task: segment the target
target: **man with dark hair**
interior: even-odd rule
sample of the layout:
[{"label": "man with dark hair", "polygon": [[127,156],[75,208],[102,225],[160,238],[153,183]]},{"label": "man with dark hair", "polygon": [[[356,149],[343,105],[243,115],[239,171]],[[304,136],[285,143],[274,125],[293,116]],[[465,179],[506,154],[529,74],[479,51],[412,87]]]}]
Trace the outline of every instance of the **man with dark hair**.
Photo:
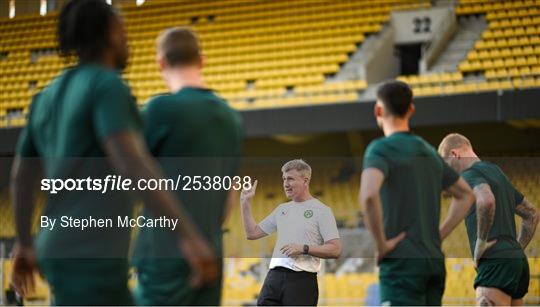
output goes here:
[{"label": "man with dark hair", "polygon": [[[365,151],[359,199],[364,213],[365,221],[375,240],[379,267],[381,304],[400,305],[440,305],[445,285],[445,273],[444,256],[441,250],[441,243],[463,219],[474,201],[472,191],[464,180],[444,162],[435,149],[420,137],[410,133],[409,121],[414,111],[412,100],[412,92],[408,85],[402,82],[391,81],[382,85],[377,92],[377,99],[374,111],[378,126],[383,130],[385,137],[374,140]],[[443,223],[439,228],[441,190],[446,190],[454,197],[448,215]]]},{"label": "man with dark hair", "polygon": [[[169,178],[175,178],[180,174],[201,182],[207,187],[210,178],[222,178],[226,176],[234,176],[238,165],[243,139],[243,131],[240,115],[228,106],[225,100],[218,96],[204,84],[202,73],[204,62],[196,35],[188,29],[180,28],[174,28],[164,31],[159,37],[157,43],[157,57],[160,70],[171,94],[161,95],[151,98],[143,112],[144,132],[147,143],[153,155],[160,158],[160,162]],[[133,259],[139,276],[134,298],[139,305],[219,305],[221,294],[221,273],[217,283],[194,290],[186,280],[190,273],[188,264],[180,259],[181,255],[176,249],[171,249],[172,239],[169,234],[153,229],[140,229]],[[195,191],[180,191],[176,194],[186,206],[186,210],[206,239],[212,243],[218,257],[222,257],[222,234],[221,227],[231,203],[228,199],[228,191],[210,187]]]},{"label": "man with dark hair", "polygon": [[[79,61],[77,65],[67,69],[33,99],[28,122],[19,139],[12,172],[12,192],[17,234],[14,256],[13,285],[22,296],[33,286],[33,276],[38,266],[50,285],[56,305],[122,305],[133,304],[127,285],[128,275],[128,252],[130,237],[130,228],[110,227],[81,229],[57,227],[55,231],[42,228],[37,237],[35,251],[30,225],[34,206],[35,192],[32,188],[38,180],[36,165],[42,164],[46,178],[64,179],[73,178],[103,178],[108,174],[116,172],[133,181],[162,178],[158,166],[148,153],[140,135],[141,123],[135,102],[128,87],[117,73],[126,66],[128,53],[126,39],[121,19],[104,0],[73,0],[66,3],[59,17],[58,26],[59,49],[63,55],[76,55]],[[193,287],[215,280],[217,268],[212,249],[196,230],[174,196],[164,191],[141,190],[140,196],[149,210],[158,216],[181,220],[176,229],[177,246],[184,251],[193,273]],[[124,191],[102,193],[88,190],[49,194],[43,215],[60,220],[64,216],[81,219],[96,217],[113,220],[133,214],[132,201]]]},{"label": "man with dark hair", "polygon": [[[477,267],[477,275],[473,285],[476,290],[476,301],[479,306],[508,306],[523,305],[523,298],[527,292],[530,278],[529,265],[524,250],[533,238],[540,216],[537,209],[520,192],[516,190],[501,169],[493,163],[481,160],[474,151],[470,142],[465,136],[455,133],[446,136],[439,146],[439,152],[452,168],[460,173],[473,189],[476,199],[475,207],[469,213],[466,219],[466,225],[471,251]],[[520,234],[516,237],[515,215],[521,216],[522,220]]]},{"label": "man with dark hair", "polygon": [[414,107],[412,104],[412,91],[409,86],[405,83],[396,81],[397,82],[388,82],[378,88],[377,93],[378,98],[384,105],[388,111],[388,112],[397,117],[401,117],[402,118],[406,117],[407,113],[412,107],[414,112]]}]

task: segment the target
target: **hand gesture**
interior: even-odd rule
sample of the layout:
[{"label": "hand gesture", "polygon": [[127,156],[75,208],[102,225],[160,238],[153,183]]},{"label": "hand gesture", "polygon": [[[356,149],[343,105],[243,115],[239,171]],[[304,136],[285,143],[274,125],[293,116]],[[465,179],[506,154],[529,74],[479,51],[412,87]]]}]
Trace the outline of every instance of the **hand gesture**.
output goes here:
[{"label": "hand gesture", "polygon": [[241,193],[240,198],[241,205],[243,205],[250,202],[253,198],[255,195],[258,182],[256,179],[250,189],[243,189]]}]

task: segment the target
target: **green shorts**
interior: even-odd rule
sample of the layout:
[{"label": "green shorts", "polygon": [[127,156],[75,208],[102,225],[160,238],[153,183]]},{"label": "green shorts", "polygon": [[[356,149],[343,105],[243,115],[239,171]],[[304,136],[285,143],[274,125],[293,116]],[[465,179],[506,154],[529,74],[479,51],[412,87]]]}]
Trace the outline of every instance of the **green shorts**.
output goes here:
[{"label": "green shorts", "polygon": [[128,287],[128,262],[124,259],[41,259],[38,264],[50,287],[53,297],[52,305],[133,305],[133,300]]},{"label": "green shorts", "polygon": [[181,260],[155,259],[147,261],[141,261],[137,267],[137,284],[134,292],[135,304],[144,306],[169,305],[194,305],[213,306],[220,305],[221,297],[221,275],[217,283],[211,285],[207,285],[201,288],[195,289],[189,284],[190,269],[187,263]]},{"label": "green shorts", "polygon": [[530,278],[529,265],[526,257],[521,257],[519,258],[482,258],[477,269],[477,275],[474,282],[474,288],[481,287],[497,288],[512,297],[512,299],[519,299],[525,296],[528,291],[529,282]]},{"label": "green shorts", "polygon": [[423,259],[413,258],[408,259],[388,258],[382,260],[380,264],[380,291],[381,305],[389,304],[394,305],[441,305],[443,295],[445,287],[445,279],[446,273],[444,259],[440,258]]}]

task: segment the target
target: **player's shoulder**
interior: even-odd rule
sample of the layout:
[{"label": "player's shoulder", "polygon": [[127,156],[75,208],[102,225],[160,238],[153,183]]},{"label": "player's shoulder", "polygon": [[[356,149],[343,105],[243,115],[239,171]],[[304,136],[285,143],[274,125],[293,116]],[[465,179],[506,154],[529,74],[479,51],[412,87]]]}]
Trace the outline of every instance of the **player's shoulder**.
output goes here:
[{"label": "player's shoulder", "polygon": [[501,180],[511,183],[509,179],[505,172],[496,164],[492,162],[483,160],[476,163],[474,163],[471,169],[482,175],[487,178],[501,182]]},{"label": "player's shoulder", "polygon": [[211,100],[213,100],[218,103],[221,108],[224,109],[236,112],[235,110],[231,108],[227,100],[223,97],[215,90],[208,88],[207,91],[207,93]]},{"label": "player's shoulder", "polygon": [[47,101],[51,103],[54,99],[56,93],[61,90],[61,86],[65,79],[70,77],[71,73],[77,67],[68,67],[62,71],[59,75],[55,77],[46,85],[43,88],[39,89],[37,93],[32,96],[30,107],[30,111],[38,106],[43,107],[47,105]]},{"label": "player's shoulder", "polygon": [[126,81],[122,78],[121,73],[117,70],[111,69],[102,65],[96,64],[84,64],[73,68],[72,72],[66,74],[67,76],[76,75],[80,82],[86,82],[89,84],[93,85],[94,90],[108,93],[113,92],[115,93],[122,92],[126,94],[131,95],[129,86]]},{"label": "player's shoulder", "polygon": [[221,96],[216,91],[211,89],[207,89],[209,98],[214,104],[214,108],[212,108],[215,114],[213,114],[223,120],[228,121],[232,123],[237,126],[241,126],[242,122],[242,118],[239,112],[231,107],[226,99]]},{"label": "player's shoulder", "polygon": [[166,104],[170,102],[171,98],[170,99],[171,95],[170,93],[161,93],[155,95],[151,97],[144,103],[144,107],[142,109],[143,113],[149,112],[153,112],[158,111],[163,108]]},{"label": "player's shoulder", "polygon": [[485,162],[481,161],[475,163],[468,168],[462,171],[460,175],[467,181],[468,181],[475,178],[484,176],[485,171],[488,166]]},{"label": "player's shoulder", "polygon": [[501,171],[501,169],[495,164],[488,161],[482,161],[484,160],[476,162],[470,166],[467,170],[471,172],[476,172],[491,171],[495,170],[497,171]]},{"label": "player's shoulder", "polygon": [[222,102],[226,102],[226,99],[222,96],[221,95],[218,91],[212,88],[205,88],[207,94],[213,98]]},{"label": "player's shoulder", "polygon": [[408,136],[410,136],[411,141],[415,143],[412,144],[421,148],[421,149],[429,154],[436,155],[438,155],[438,153],[434,146],[432,145],[422,137],[419,135],[413,133],[409,133]]},{"label": "player's shoulder", "polygon": [[366,154],[368,153],[372,153],[388,147],[388,138],[386,137],[380,137],[371,141],[368,145],[366,149]]},{"label": "player's shoulder", "polygon": [[162,102],[167,102],[171,100],[171,94],[169,93],[160,93],[151,97],[146,101],[145,106],[149,106],[156,107]]},{"label": "player's shoulder", "polygon": [[[93,79],[98,82],[106,84],[108,82],[121,83],[127,85],[122,78],[120,72],[117,70],[112,69],[100,64],[84,64],[72,67],[71,70],[72,71],[87,78]],[[71,72],[67,72],[68,74]]]}]

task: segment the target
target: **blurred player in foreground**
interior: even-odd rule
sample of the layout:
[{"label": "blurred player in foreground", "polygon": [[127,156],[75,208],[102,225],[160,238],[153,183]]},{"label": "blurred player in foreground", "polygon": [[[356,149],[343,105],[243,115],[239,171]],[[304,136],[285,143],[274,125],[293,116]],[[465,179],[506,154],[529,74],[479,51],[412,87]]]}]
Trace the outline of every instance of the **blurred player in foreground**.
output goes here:
[{"label": "blurred player in foreground", "polygon": [[318,294],[317,274],[321,266],[321,259],[328,259],[337,258],[341,255],[342,247],[335,219],[331,209],[310,194],[309,187],[312,172],[310,166],[302,160],[297,159],[288,162],[282,166],[283,180],[283,186],[286,196],[292,201],[278,205],[275,210],[258,224],[254,220],[251,210],[252,200],[255,195],[257,184],[257,180],[251,189],[243,190],[241,194],[241,212],[247,240],[256,240],[277,231],[277,238],[270,264],[270,270],[266,277],[257,301],[257,305],[281,305],[316,306],[318,301]]},{"label": "blurred player in foreground", "polygon": [[[503,305],[523,305],[523,298],[528,290],[530,277],[529,266],[524,250],[532,239],[540,218],[536,209],[520,192],[516,190],[503,172],[497,165],[480,159],[475,153],[469,140],[462,135],[454,133],[446,136],[442,141],[439,147],[439,152],[445,159],[469,184],[473,189],[476,199],[476,205],[469,213],[466,219],[466,224],[470,247],[477,269],[477,275],[474,283],[477,304],[482,306]],[[515,215],[521,216],[522,220],[520,234],[516,237]]]},{"label": "blurred player in foreground", "polygon": [[[171,93],[154,97],[147,104],[143,112],[145,138],[152,154],[158,158],[168,178],[176,178],[179,174],[196,179],[198,177],[202,183],[201,188],[195,191],[177,191],[177,195],[184,205],[187,212],[203,235],[213,245],[220,265],[222,264],[222,234],[221,227],[231,202],[227,199],[228,191],[224,189],[206,188],[209,179],[234,175],[237,169],[243,140],[243,129],[240,115],[228,106],[226,102],[207,87],[203,80],[202,71],[204,60],[196,35],[188,29],[173,28],[165,31],[159,36],[157,43],[157,61],[163,77]],[[190,269],[182,254],[172,247],[175,239],[167,232],[146,228],[140,230],[135,250],[134,259],[138,275],[138,282],[135,292],[136,303],[142,305],[219,305],[221,294],[221,265],[218,272],[219,277],[217,282],[195,290],[189,283]]]},{"label": "blurred player in foreground", "polygon": [[[17,233],[12,281],[16,291],[23,295],[32,289],[34,273],[39,269],[48,281],[54,297],[54,305],[128,305],[133,303],[127,286],[128,276],[128,250],[130,239],[130,229],[109,228],[75,229],[41,230],[36,240],[36,250],[30,229],[35,199],[34,185],[39,179],[37,165],[42,164],[46,178],[68,178],[104,176],[113,171],[133,180],[162,178],[159,168],[147,151],[140,133],[141,124],[134,98],[118,73],[126,66],[128,55],[127,43],[122,21],[112,7],[102,0],[67,1],[59,16],[58,25],[59,49],[63,55],[77,55],[78,64],[64,71],[33,99],[28,122],[20,137],[13,166],[12,193]],[[194,286],[215,280],[217,267],[212,250],[193,226],[175,198],[166,191],[141,191],[140,196],[149,209],[156,215],[180,220],[176,235],[183,238],[174,246],[189,252],[189,262],[193,269]],[[130,216],[133,212],[132,202],[126,193],[118,191],[102,194],[98,191],[73,191],[49,195],[43,214],[53,218],[64,216],[81,218],[98,217],[116,220],[118,216]]]},{"label": "blurred player in foreground", "polygon": [[[374,112],[379,127],[383,130],[385,137],[374,140],[366,149],[360,191],[360,201],[368,228],[373,233],[378,253],[381,304],[400,305],[440,305],[445,285],[445,273],[444,255],[441,250],[441,242],[463,219],[474,201],[472,191],[464,180],[444,162],[435,149],[420,137],[410,132],[409,121],[414,112],[411,89],[404,82],[392,81],[384,84],[377,90],[377,99]],[[439,229],[440,207],[440,198],[442,190],[447,190],[454,198],[447,217]]]}]

